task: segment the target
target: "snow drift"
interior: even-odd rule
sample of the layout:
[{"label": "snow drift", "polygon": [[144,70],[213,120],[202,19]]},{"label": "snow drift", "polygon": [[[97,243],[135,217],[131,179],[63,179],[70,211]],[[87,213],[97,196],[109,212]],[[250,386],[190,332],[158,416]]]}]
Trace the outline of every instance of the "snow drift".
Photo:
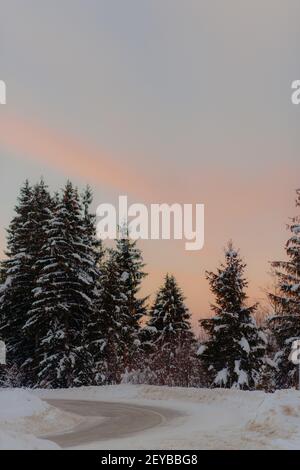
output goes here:
[{"label": "snow drift", "polygon": [[17,389],[0,389],[0,449],[58,449],[57,445],[46,440],[39,439],[34,437],[59,430],[73,427],[80,422],[80,418],[56,409],[40,399],[39,397],[25,390]]}]

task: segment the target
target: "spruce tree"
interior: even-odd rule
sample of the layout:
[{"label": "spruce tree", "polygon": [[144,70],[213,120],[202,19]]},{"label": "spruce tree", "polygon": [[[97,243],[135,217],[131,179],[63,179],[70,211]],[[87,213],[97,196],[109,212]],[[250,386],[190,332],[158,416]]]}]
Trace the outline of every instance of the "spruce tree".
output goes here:
[{"label": "spruce tree", "polygon": [[122,359],[124,372],[136,368],[140,346],[139,331],[140,333],[140,321],[142,317],[146,315],[147,310],[145,305],[146,299],[138,296],[142,281],[146,274],[143,270],[144,266],[141,251],[138,249],[136,241],[130,239],[127,228],[123,228],[121,234],[120,238],[116,240],[115,255],[114,255],[118,279],[118,290],[117,307],[119,308],[120,334],[120,342],[122,345]]},{"label": "spruce tree", "polygon": [[1,265],[2,281],[0,292],[0,328],[1,338],[5,341],[7,349],[7,363],[16,366],[20,368],[28,357],[27,342],[23,334],[22,329],[26,320],[27,313],[31,307],[32,301],[32,292],[34,285],[34,277],[31,269],[33,261],[32,252],[32,244],[31,242],[34,230],[34,222],[31,216],[33,199],[33,190],[27,180],[20,190],[20,194],[15,210],[16,214],[12,220],[8,229],[8,233],[6,259]]},{"label": "spruce tree", "polygon": [[103,307],[104,287],[105,277],[104,261],[105,251],[103,248],[101,240],[97,238],[96,231],[95,214],[90,213],[90,206],[92,202],[92,193],[89,185],[82,195],[84,232],[84,244],[88,247],[93,257],[93,280],[94,286],[91,294],[93,298],[93,303],[84,333],[85,343],[94,362],[95,372],[95,384],[100,385],[107,383],[107,372],[109,368],[107,364],[107,352],[105,347],[108,340],[109,320]]},{"label": "spruce tree", "polygon": [[93,292],[95,275],[94,258],[93,252],[86,243],[86,229],[83,221],[82,206],[76,189],[68,181],[61,197],[56,199],[56,203],[53,214],[46,227],[47,237],[38,264],[39,274],[36,280],[35,298],[26,327],[40,330],[40,334],[37,352],[39,359],[36,371],[37,383],[40,387],[66,387],[92,384],[94,376],[94,364],[85,341],[86,327],[93,308]]},{"label": "spruce tree", "polygon": [[124,350],[128,348],[124,341],[123,329],[126,328],[127,320],[127,310],[124,306],[124,298],[121,291],[120,278],[115,250],[109,250],[108,257],[103,265],[102,274],[102,293],[98,305],[97,330],[102,335],[96,334],[92,343],[98,373],[97,378],[97,384],[115,384],[120,382],[125,369],[123,361]]},{"label": "spruce tree", "polygon": [[263,359],[265,348],[265,336],[257,326],[252,315],[256,309],[258,305],[246,306],[247,296],[245,292],[248,283],[243,274],[246,266],[230,241],[225,252],[225,263],[218,268],[217,273],[207,272],[210,288],[216,299],[216,303],[212,306],[215,316],[210,319],[200,320],[201,324],[209,336],[209,340],[200,347],[199,354],[209,377],[209,385],[216,387],[221,387],[243,389],[254,389],[258,382],[263,364]]},{"label": "spruce tree", "polygon": [[[31,222],[32,230],[29,245],[31,256],[31,264],[30,268],[31,276],[33,281],[31,293],[31,302],[30,309],[26,311],[25,320],[21,333],[24,339],[25,346],[24,353],[24,359],[21,370],[27,386],[34,386],[36,378],[35,372],[39,359],[36,353],[39,343],[42,329],[40,324],[34,325],[31,320],[31,313],[37,287],[36,283],[40,270],[40,259],[43,247],[47,240],[48,234],[47,230],[49,222],[53,215],[54,202],[42,178],[41,181],[33,187],[32,201],[29,216]],[[43,318],[40,323],[43,325]],[[27,327],[28,323],[31,327]]]},{"label": "spruce tree", "polygon": [[8,229],[8,245],[7,258],[2,264],[2,275],[3,283],[1,289],[0,309],[1,315],[2,335],[7,344],[9,368],[18,369],[19,375],[23,377],[22,385],[31,386],[34,380],[33,373],[33,367],[38,336],[36,331],[27,331],[25,327],[34,298],[35,282],[37,271],[34,267],[38,263],[46,235],[44,231],[44,223],[50,216],[52,208],[52,199],[45,184],[42,180],[32,188],[27,181],[22,188],[19,201],[15,209],[16,213]]},{"label": "spruce tree", "polygon": [[[277,280],[277,288],[275,293],[270,293],[269,296],[275,310],[275,314],[269,323],[277,344],[277,352],[274,359],[276,366],[276,386],[281,388],[284,387],[291,387],[297,384],[297,368],[289,359],[293,341],[300,339],[300,216],[295,216],[288,226],[291,236],[285,246],[287,257],[287,261],[277,261],[272,263]],[[296,202],[296,207],[300,207],[300,188],[296,192],[297,197]]]},{"label": "spruce tree", "polygon": [[155,383],[160,384],[187,386],[193,384],[193,369],[195,354],[195,338],[191,328],[190,319],[190,314],[184,303],[184,297],[174,277],[167,274],[163,285],[158,292],[153,306],[150,312],[150,318],[147,325],[144,329],[144,333],[146,340],[145,345],[150,353],[150,368],[155,375]]}]

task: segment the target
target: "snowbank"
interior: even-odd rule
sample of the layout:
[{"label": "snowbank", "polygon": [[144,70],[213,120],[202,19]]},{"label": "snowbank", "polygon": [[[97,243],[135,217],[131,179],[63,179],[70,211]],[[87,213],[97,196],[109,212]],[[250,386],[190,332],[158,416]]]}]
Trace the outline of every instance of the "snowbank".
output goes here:
[{"label": "snowbank", "polygon": [[39,414],[45,411],[48,407],[48,405],[36,396],[32,394],[27,391],[18,389],[2,389],[0,392],[0,422],[8,422],[16,419],[23,418],[31,416],[35,414]]},{"label": "snowbank", "polygon": [[0,450],[58,450],[59,446],[53,442],[36,438],[34,435],[18,433],[19,432],[5,432],[0,429]]},{"label": "snowbank", "polygon": [[57,445],[46,440],[38,439],[33,436],[38,436],[49,433],[55,432],[59,430],[73,427],[81,421],[81,418],[63,412],[52,407],[35,395],[25,390],[17,389],[0,389],[0,449],[43,449],[47,448],[54,449],[58,449]]}]

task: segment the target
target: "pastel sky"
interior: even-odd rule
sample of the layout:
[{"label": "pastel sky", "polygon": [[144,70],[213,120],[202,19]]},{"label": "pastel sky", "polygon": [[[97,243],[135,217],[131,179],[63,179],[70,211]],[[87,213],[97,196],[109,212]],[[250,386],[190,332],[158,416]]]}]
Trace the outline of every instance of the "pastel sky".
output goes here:
[{"label": "pastel sky", "polygon": [[196,324],[198,318],[209,314],[210,297],[204,270],[216,268],[223,255],[222,248],[231,237],[248,264],[249,292],[251,300],[265,300],[264,290],[271,283],[269,261],[284,256],[283,246],[287,236],[285,225],[294,213],[294,190],[299,186],[300,108],[291,104],[291,82],[300,78],[299,45],[300,4],[298,0],[223,0],[0,0],[0,78],[7,83],[7,106],[0,106],[0,250],[5,248],[5,229],[10,221],[20,185],[28,177],[33,183],[43,175],[51,189],[58,189],[68,177],[82,188],[88,182],[94,190],[94,209],[101,202],[116,202],[119,194],[127,194],[130,202],[204,203],[206,208],[205,248],[197,253],[186,252],[182,242],[152,241],[141,242],[149,275],[144,287],[145,293],[154,294],[167,270],[175,275],[183,289]]}]

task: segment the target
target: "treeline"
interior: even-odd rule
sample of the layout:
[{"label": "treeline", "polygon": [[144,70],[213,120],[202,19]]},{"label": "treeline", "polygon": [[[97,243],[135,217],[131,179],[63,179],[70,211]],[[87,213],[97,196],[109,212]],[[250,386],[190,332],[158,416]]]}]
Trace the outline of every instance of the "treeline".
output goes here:
[{"label": "treeline", "polygon": [[[148,306],[148,299],[140,296],[141,283],[146,275],[142,254],[125,227],[120,228],[121,232],[113,248],[107,250],[96,237],[95,217],[90,210],[92,195],[88,187],[81,195],[69,181],[60,193],[51,195],[44,181],[32,186],[27,181],[21,189],[13,218],[8,229],[6,258],[1,262],[0,313],[0,339],[5,341],[7,349],[7,365],[0,367],[0,383],[4,386],[18,386],[52,388],[113,384],[125,382],[178,386],[208,386],[247,389],[263,388],[268,390],[294,386],[297,381],[296,368],[289,360],[292,341],[300,337],[300,218],[295,217],[289,227],[292,234],[286,246],[288,261],[273,263],[278,282],[276,292],[269,295],[274,309],[262,328],[256,325],[254,317],[259,305],[249,306],[246,293],[247,281],[244,276],[245,264],[231,242],[227,246],[224,263],[214,272],[206,273],[215,299],[212,318],[199,321],[207,334],[207,340],[201,343],[194,334],[183,294],[173,275],[166,275],[152,306]],[[300,191],[297,191],[297,206],[300,206]]]}]

